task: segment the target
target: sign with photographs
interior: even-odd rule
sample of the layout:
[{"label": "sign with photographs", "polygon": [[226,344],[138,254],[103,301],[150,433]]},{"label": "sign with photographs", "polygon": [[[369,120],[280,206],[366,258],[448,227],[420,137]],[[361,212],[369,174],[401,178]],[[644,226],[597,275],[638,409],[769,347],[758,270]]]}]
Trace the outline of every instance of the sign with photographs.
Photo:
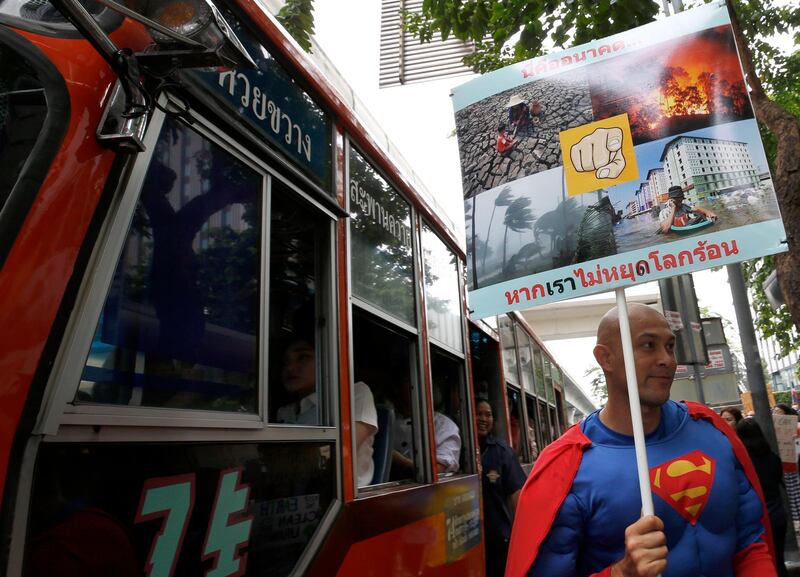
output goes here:
[{"label": "sign with photographs", "polygon": [[692,272],[786,250],[784,229],[758,128],[746,89],[726,7],[720,1],[611,37],[517,64],[479,77],[453,90],[465,203],[470,303],[475,318]]}]

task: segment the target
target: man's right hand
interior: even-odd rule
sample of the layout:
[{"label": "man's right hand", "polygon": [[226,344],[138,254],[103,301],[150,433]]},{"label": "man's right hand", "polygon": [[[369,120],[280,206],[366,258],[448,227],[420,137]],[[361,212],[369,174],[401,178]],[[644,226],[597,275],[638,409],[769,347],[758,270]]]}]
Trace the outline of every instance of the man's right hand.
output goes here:
[{"label": "man's right hand", "polygon": [[650,515],[640,519],[626,528],[625,533],[625,557],[613,566],[611,573],[612,577],[657,577],[665,570],[667,563],[667,556],[666,537],[663,531],[664,524],[658,517]]}]

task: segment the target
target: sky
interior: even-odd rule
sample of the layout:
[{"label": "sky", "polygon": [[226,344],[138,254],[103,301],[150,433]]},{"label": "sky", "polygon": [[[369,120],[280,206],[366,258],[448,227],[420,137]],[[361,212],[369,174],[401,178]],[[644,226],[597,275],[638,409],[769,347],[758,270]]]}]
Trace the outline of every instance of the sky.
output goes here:
[{"label": "sky", "polygon": [[[315,39],[387,135],[435,197],[456,227],[456,236],[464,242],[463,203],[457,142],[454,134],[455,123],[450,95],[451,89],[471,79],[471,75],[385,89],[378,88],[381,2],[376,1],[347,2],[340,0],[315,0]],[[726,318],[736,327],[736,321],[727,280],[727,273],[724,268],[715,272],[709,270],[693,274],[699,304]],[[591,354],[595,339],[572,339],[545,343],[560,365],[588,390],[588,379],[583,378],[586,369],[595,365]],[[726,335],[734,348],[740,346],[737,329]],[[791,39],[778,39],[777,43],[787,48],[792,45]],[[759,166],[763,162],[759,157],[755,163]]]}]

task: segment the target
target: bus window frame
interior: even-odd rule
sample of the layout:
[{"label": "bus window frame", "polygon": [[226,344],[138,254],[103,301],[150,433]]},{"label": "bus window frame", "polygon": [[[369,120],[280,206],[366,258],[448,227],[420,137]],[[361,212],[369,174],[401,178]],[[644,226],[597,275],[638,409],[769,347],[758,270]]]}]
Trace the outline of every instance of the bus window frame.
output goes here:
[{"label": "bus window frame", "polygon": [[[421,292],[425,307],[426,333],[429,344],[433,344],[451,354],[463,358],[466,362],[466,347],[467,347],[463,296],[464,292],[462,262],[455,251],[450,247],[446,241],[437,234],[436,228],[427,222],[424,218],[420,217],[420,239],[419,243],[421,264],[420,273],[422,277]],[[458,304],[461,350],[457,350],[439,339],[431,336],[427,324],[427,297],[425,275],[425,257],[424,236],[426,230],[436,238],[456,260],[455,270],[458,290],[456,295]]]},{"label": "bus window frame", "polygon": [[[417,238],[416,225],[418,214],[415,203],[409,200],[383,169],[351,138],[349,134],[345,133],[344,138],[344,184],[345,210],[347,221],[346,233],[347,243],[347,284],[350,300],[365,309],[387,321],[403,328],[419,336],[421,334],[420,325],[422,317],[420,313],[419,305],[422,291],[416,286],[418,274],[421,265],[416,256],[421,250],[421,241]],[[352,274],[353,270],[352,261],[352,229],[351,206],[349,189],[350,183],[350,162],[351,150],[355,151],[373,171],[389,185],[394,193],[409,206],[409,212],[412,248],[412,266],[411,277],[413,288],[413,302],[414,325],[356,294],[353,289]]]},{"label": "bus window frame", "polygon": [[[338,451],[338,390],[334,391],[338,364],[335,270],[336,239],[335,230],[337,215],[283,176],[230,135],[216,118],[211,119],[184,107],[181,100],[165,94],[160,97],[160,107],[155,110],[144,138],[146,152],[136,155],[126,177],[121,179],[95,245],[65,335],[64,343],[59,350],[46,388],[41,415],[33,434],[58,435],[60,427],[67,425],[111,426],[182,428],[238,429],[244,434],[268,430],[270,440],[307,439],[333,441]],[[257,382],[259,399],[257,412],[248,414],[176,408],[103,405],[73,405],[72,401],[79,385],[86,357],[124,245],[144,181],[167,115],[166,110],[180,116],[191,115],[191,129],[241,160],[263,176],[260,255],[259,337]],[[318,358],[327,377],[317,389],[321,394],[326,425],[292,425],[269,423],[268,411],[269,315],[268,287],[270,239],[271,191],[274,178],[297,195],[299,201],[330,220],[327,227],[325,257],[329,262],[318,264],[321,290],[317,291],[317,304],[329,322],[317,329],[323,352]]]},{"label": "bus window frame", "polygon": [[[349,329],[348,346],[350,405],[351,422],[355,411],[354,384],[354,334],[353,325],[354,309],[359,309],[363,315],[376,317],[379,325],[386,325],[385,330],[395,331],[400,337],[409,339],[409,366],[412,422],[420,424],[412,428],[414,455],[415,475],[413,479],[399,480],[362,487],[357,486],[357,459],[355,434],[351,435],[351,445],[353,484],[353,494],[356,499],[371,495],[380,490],[405,488],[411,485],[430,484],[433,478],[427,439],[429,435],[427,397],[423,393],[425,380],[423,362],[424,356],[421,327],[423,297],[418,278],[421,272],[420,240],[417,233],[418,212],[414,203],[408,200],[390,177],[345,132],[343,146],[344,155],[345,211],[348,216],[346,224],[346,281],[348,300],[347,321]],[[392,189],[410,208],[410,216],[412,251],[412,277],[414,305],[414,326],[356,295],[352,289],[352,226],[350,218],[350,196],[349,191],[351,146],[362,158]]]},{"label": "bus window frame", "polygon": [[510,418],[512,409],[508,401],[508,391],[511,390],[516,393],[519,398],[518,417],[519,445],[516,449],[515,454],[520,463],[529,463],[529,450],[527,436],[525,429],[527,428],[527,411],[525,407],[525,394],[521,387],[507,380],[505,382],[504,393],[508,416],[508,436],[509,444],[514,450]]},{"label": "bus window frame", "polygon": [[[432,360],[435,348],[437,354],[459,364],[459,386],[462,397],[463,409],[465,417],[462,423],[457,422],[449,416],[459,428],[459,432],[461,439],[461,452],[465,457],[465,470],[441,473],[436,472],[436,462],[434,457],[432,463],[432,469],[438,479],[443,479],[474,474],[476,470],[475,456],[477,448],[474,441],[476,435],[474,418],[473,396],[470,391],[467,367],[466,356],[455,354],[451,349],[443,347],[438,341],[428,340],[428,353],[430,361],[427,368],[427,377],[430,383],[432,399],[433,391]],[[433,446],[431,456],[435,457],[437,447]],[[432,420],[435,408],[432,404],[430,413]]]},{"label": "bus window frame", "polygon": [[[473,329],[486,336],[493,344],[489,345],[495,348],[497,369],[495,382],[487,382],[488,401],[493,410],[494,426],[494,435],[510,444],[511,439],[510,430],[510,419],[506,391],[506,382],[502,360],[502,350],[499,335],[490,325],[482,320],[467,319],[468,343],[470,350],[470,364],[472,387],[471,399],[477,399],[477,395],[474,366],[476,362],[472,351],[473,345],[471,338]],[[475,410],[477,410],[477,401],[475,401]],[[477,424],[473,425],[477,428]]]}]

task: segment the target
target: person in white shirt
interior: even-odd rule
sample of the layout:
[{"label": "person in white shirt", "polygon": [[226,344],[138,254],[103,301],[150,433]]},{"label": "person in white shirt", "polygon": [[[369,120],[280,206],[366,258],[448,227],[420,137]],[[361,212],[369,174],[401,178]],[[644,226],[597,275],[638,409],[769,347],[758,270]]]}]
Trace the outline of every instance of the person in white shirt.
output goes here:
[{"label": "person in white shirt", "polygon": [[[321,425],[316,386],[316,357],[314,347],[305,338],[296,338],[286,349],[281,375],[282,385],[287,392],[296,397],[296,400],[279,408],[276,415],[278,423],[308,425]],[[373,452],[374,439],[378,429],[377,413],[372,393],[364,382],[359,381],[354,384],[354,414],[356,442],[357,481],[359,488],[371,484],[374,471]]]},{"label": "person in white shirt", "polygon": [[[461,441],[459,429],[455,422],[447,416],[435,409],[433,417],[436,448],[436,464],[438,473],[446,473],[457,472],[459,468]],[[402,471],[413,473],[414,468],[412,438],[413,432],[411,418],[400,415],[395,420],[393,435],[394,450],[393,455],[393,466],[398,466]],[[434,403],[437,408],[441,400],[441,394],[438,387],[434,387]]]}]

